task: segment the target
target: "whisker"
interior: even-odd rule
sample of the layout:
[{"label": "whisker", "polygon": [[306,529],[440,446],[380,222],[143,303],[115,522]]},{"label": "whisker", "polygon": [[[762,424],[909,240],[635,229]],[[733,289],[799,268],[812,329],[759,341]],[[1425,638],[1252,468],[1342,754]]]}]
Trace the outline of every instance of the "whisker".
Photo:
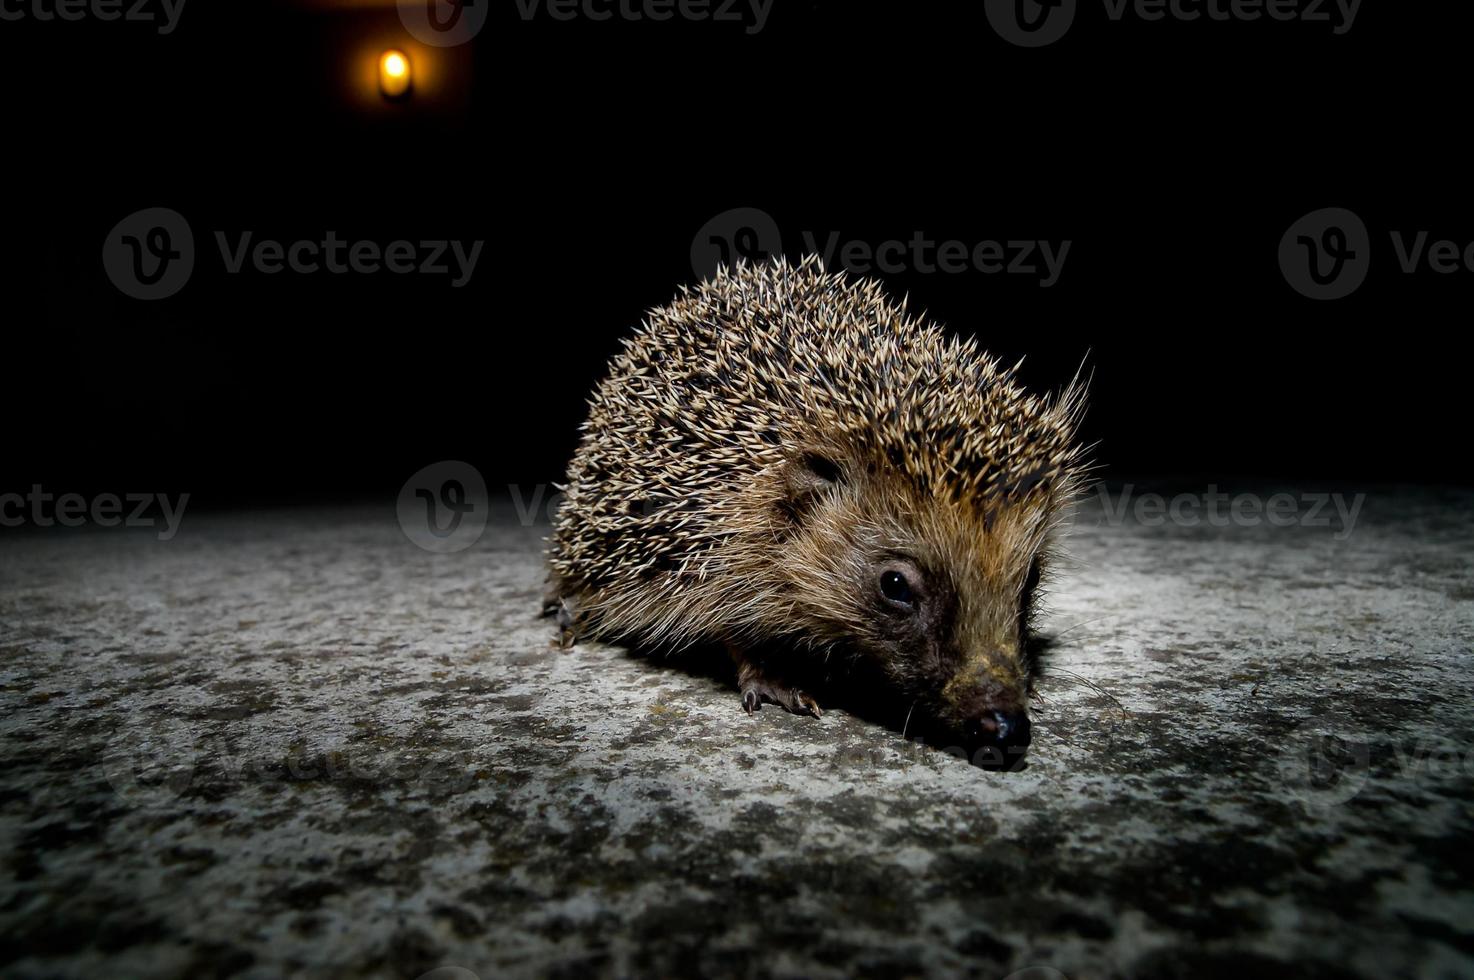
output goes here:
[{"label": "whisker", "polygon": [[1111,618],[1114,614],[1105,614],[1100,616],[1078,622],[1068,627],[1053,634],[1053,638],[1056,638],[1084,626]]},{"label": "whisker", "polygon": [[1123,720],[1129,719],[1130,713],[1116,697],[1104,688],[1080,674],[1063,668],[1055,667],[1052,672],[1068,675],[1078,680],[1097,693],[1111,701],[1122,715]]}]

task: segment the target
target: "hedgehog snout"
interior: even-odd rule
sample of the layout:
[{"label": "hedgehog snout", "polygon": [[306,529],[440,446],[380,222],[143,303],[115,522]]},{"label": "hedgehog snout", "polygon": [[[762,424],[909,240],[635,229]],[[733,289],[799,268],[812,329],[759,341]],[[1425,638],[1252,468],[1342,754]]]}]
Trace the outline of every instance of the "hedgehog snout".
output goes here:
[{"label": "hedgehog snout", "polygon": [[1031,739],[1031,724],[1026,711],[1010,711],[990,710],[963,724],[964,747],[970,761],[981,768],[993,770],[1011,770],[1021,767]]},{"label": "hedgehog snout", "polygon": [[950,726],[952,739],[959,739],[969,761],[982,768],[992,770],[1011,770],[1021,767],[1031,740],[1031,728],[1026,699],[1009,685],[964,671],[948,686],[952,689],[945,698],[952,720]]}]

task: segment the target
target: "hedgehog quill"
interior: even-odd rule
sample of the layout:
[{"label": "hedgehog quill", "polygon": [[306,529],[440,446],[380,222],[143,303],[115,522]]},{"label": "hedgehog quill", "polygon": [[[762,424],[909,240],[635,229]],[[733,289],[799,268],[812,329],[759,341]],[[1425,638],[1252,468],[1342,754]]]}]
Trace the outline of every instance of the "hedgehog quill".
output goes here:
[{"label": "hedgehog quill", "polygon": [[569,636],[637,642],[659,648],[720,645],[732,656],[742,706],[751,714],[767,703],[820,717],[820,704],[796,682],[805,659],[865,665],[892,698],[989,769],[1016,765],[1030,742],[1029,697],[1037,668],[1030,651],[1041,581],[1048,575],[1063,508],[1080,491],[1086,466],[1077,433],[1085,392],[1078,378],[1054,398],[1026,393],[1009,370],[977,347],[907,313],[874,282],[825,272],[817,257],[727,268],[648,315],[594,391],[551,536],[549,603]]}]

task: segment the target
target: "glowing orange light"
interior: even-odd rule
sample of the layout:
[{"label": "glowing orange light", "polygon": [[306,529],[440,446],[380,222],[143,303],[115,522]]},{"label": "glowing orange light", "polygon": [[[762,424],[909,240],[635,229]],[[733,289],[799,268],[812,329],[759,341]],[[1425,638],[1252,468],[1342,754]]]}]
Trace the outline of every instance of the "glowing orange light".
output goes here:
[{"label": "glowing orange light", "polygon": [[379,85],[384,96],[394,98],[404,95],[409,89],[411,81],[411,67],[408,57],[401,51],[392,49],[384,52],[379,58]]}]

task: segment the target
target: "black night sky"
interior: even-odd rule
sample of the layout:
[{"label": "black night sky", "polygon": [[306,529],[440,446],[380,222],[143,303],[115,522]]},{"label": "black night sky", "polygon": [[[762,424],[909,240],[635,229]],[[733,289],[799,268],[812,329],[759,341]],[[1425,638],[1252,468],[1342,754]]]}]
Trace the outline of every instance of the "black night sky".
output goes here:
[{"label": "black night sky", "polygon": [[[1065,39],[1036,51],[1004,44],[985,21],[949,6],[777,1],[764,23],[569,21],[500,4],[472,43],[418,54],[437,82],[391,104],[360,79],[363,55],[405,34],[391,6],[334,3],[185,8],[167,35],[155,23],[19,20],[4,26],[17,65],[6,266],[13,300],[6,330],[4,483],[98,490],[189,489],[200,506],[369,497],[393,491],[419,464],[448,457],[472,460],[493,483],[555,479],[573,445],[587,392],[623,332],[693,278],[692,243],[710,221],[741,207],[767,216],[790,257],[834,242],[833,264],[899,243],[881,277],[890,289],[1010,361],[1026,354],[1026,382],[1058,387],[1084,362],[1095,373],[1088,427],[1108,476],[1155,474],[1373,483],[1464,481],[1458,438],[1466,365],[1457,353],[1472,275],[1458,256],[1474,239],[1461,156],[1460,33],[1431,30],[1407,7],[1366,3],[1355,29],[1338,37],[1332,24],[1116,22],[1088,4]],[[1336,206],[1363,220],[1372,257],[1366,282],[1344,300],[1309,300],[1289,285],[1276,259],[1281,239],[1301,216]],[[196,258],[186,285],[168,298],[142,302],[117,289],[99,260],[109,231],[134,212],[161,206],[185,218]],[[252,258],[230,271],[242,245],[320,243],[331,233],[347,244],[410,242],[418,270],[438,242],[480,246],[472,274],[457,287],[454,274],[263,271]],[[1006,264],[1030,265],[1008,242],[1069,244],[1058,275],[983,271],[971,257],[996,241]],[[930,271],[925,245],[966,250],[962,272]],[[1408,273],[1398,243],[1410,250],[1423,232],[1425,249]]]}]

